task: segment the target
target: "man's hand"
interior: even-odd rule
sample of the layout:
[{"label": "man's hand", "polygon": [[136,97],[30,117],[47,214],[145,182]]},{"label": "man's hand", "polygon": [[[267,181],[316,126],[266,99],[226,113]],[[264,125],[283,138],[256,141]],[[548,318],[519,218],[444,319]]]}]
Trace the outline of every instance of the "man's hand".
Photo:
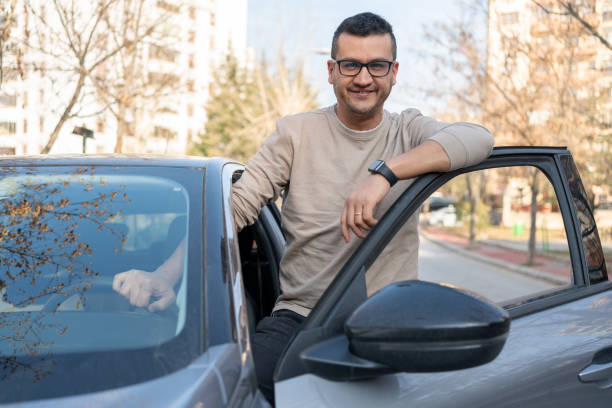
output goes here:
[{"label": "man's hand", "polygon": [[[139,307],[148,307],[148,311],[164,310],[174,302],[176,298],[173,288],[169,281],[158,274],[154,272],[149,272],[133,269],[128,271],[116,274],[113,280],[113,289],[128,299],[132,305]],[[158,299],[149,304],[151,297]]]},{"label": "man's hand", "polygon": [[372,174],[354,191],[350,194],[346,201],[342,214],[341,221],[342,234],[346,242],[350,241],[349,229],[353,231],[359,238],[365,238],[368,231],[372,229],[378,221],[373,216],[374,210],[376,206],[386,195],[390,189],[389,183],[382,175],[376,174]]}]

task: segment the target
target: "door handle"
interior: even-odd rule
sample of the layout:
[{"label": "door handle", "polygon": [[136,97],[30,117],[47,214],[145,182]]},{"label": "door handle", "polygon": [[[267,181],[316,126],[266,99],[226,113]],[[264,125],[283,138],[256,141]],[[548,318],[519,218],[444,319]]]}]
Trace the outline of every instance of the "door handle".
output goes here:
[{"label": "door handle", "polygon": [[612,387],[612,349],[605,349],[596,353],[592,363],[579,372],[578,377],[581,382],[586,383],[596,383],[601,388],[608,388]]},{"label": "door handle", "polygon": [[608,380],[612,379],[612,362],[604,364],[592,364],[583,369],[578,375],[580,381],[585,382],[598,382],[604,380]]}]

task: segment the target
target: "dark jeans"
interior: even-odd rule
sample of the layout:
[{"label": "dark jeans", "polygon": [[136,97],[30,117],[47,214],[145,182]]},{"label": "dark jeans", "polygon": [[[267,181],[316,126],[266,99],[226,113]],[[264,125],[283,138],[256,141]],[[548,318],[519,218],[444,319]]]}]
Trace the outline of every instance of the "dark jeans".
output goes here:
[{"label": "dark jeans", "polygon": [[273,374],[277,363],[283,351],[293,336],[300,328],[306,318],[290,310],[278,310],[269,317],[266,317],[258,323],[255,334],[251,337],[251,342],[255,366],[259,387],[263,395],[274,405],[274,393]]}]

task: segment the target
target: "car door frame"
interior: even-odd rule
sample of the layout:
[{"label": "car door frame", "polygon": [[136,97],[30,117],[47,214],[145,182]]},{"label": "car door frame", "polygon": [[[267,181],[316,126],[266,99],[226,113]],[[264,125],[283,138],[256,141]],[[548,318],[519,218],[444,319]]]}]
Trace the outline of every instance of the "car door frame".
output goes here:
[{"label": "car door frame", "polygon": [[277,366],[274,376],[275,383],[313,372],[301,355],[308,347],[342,333],[343,323],[350,314],[365,298],[365,273],[395,234],[430,195],[446,182],[460,174],[494,167],[517,166],[534,166],[544,173],[554,187],[564,220],[573,273],[572,283],[570,289],[560,291],[556,294],[516,306],[509,310],[512,317],[522,316],[608,290],[612,287],[612,283],[606,282],[595,285],[590,285],[585,249],[578,239],[581,235],[580,224],[570,191],[570,187],[564,175],[561,160],[562,156],[572,157],[567,148],[543,147],[496,147],[490,157],[478,165],[445,173],[432,173],[421,176],[410,185],[391,207],[343,267],[316,304],[301,330],[296,335],[286,349]]}]

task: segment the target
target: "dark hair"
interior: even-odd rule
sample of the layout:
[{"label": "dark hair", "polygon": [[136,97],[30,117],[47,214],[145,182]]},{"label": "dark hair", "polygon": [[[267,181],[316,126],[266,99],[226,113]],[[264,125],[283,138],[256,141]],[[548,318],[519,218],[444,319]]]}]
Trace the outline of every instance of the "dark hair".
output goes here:
[{"label": "dark hair", "polygon": [[366,12],[357,14],[342,21],[334,33],[332,42],[331,53],[331,58],[335,60],[338,49],[338,38],[343,33],[364,37],[371,35],[382,34],[388,34],[391,36],[392,44],[393,60],[395,60],[397,56],[397,48],[395,36],[394,36],[392,27],[385,19],[380,16],[370,12]]}]

